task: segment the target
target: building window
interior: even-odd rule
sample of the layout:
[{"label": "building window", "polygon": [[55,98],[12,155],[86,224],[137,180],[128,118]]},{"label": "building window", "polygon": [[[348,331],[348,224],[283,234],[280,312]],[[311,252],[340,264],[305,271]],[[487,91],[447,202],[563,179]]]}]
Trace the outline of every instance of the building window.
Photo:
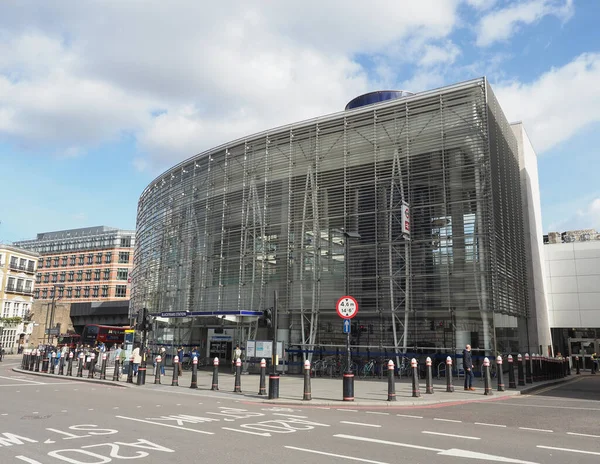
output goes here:
[{"label": "building window", "polygon": [[32,282],[31,280],[27,280],[26,282],[25,280],[25,293],[29,293],[28,294],[32,293]]},{"label": "building window", "polygon": [[66,278],[66,271],[64,271],[60,273],[60,282],[65,282]]},{"label": "building window", "polygon": [[60,286],[62,287],[58,287],[58,298],[62,298],[64,295],[64,287]]},{"label": "building window", "polygon": [[20,270],[24,270],[26,269],[26,265],[27,261],[26,259],[21,258],[19,264],[19,268]]},{"label": "building window", "polygon": [[27,266],[27,270],[30,272],[34,272],[35,269],[34,268],[35,265],[34,261],[30,260],[29,259]]},{"label": "building window", "polygon": [[93,256],[94,258],[93,254],[89,254],[87,258],[87,264],[89,265],[93,264]]},{"label": "building window", "polygon": [[66,297],[69,298],[73,297],[72,296],[72,289],[73,291],[72,287],[67,287],[66,293]]},{"label": "building window", "polygon": [[52,282],[55,283],[58,281],[58,274],[57,272],[53,272],[52,275]]},{"label": "building window", "polygon": [[48,291],[45,287],[42,291],[42,299],[47,299]]},{"label": "building window", "polygon": [[96,256],[96,264],[101,264],[102,262],[102,255],[103,257],[102,253],[98,253]]},{"label": "building window", "polygon": [[92,277],[92,270],[86,270],[86,276],[85,280],[87,281],[91,281]]},{"label": "building window", "polygon": [[49,275],[50,277],[49,273],[45,273],[44,276],[44,283],[49,283]]},{"label": "building window", "polygon": [[7,301],[4,304],[3,312],[2,316],[5,318],[10,316],[9,315],[11,307],[11,303]]},{"label": "building window", "polygon": [[109,287],[107,285],[103,285],[102,288],[102,297],[108,297],[108,291]]},{"label": "building window", "polygon": [[17,257],[11,257],[10,263],[10,267],[13,269],[17,269],[18,267],[18,261]]},{"label": "building window", "polygon": [[75,255],[71,255],[70,259],[70,263],[68,263],[72,266],[74,266],[76,262],[76,257]]},{"label": "building window", "polygon": [[40,293],[39,289],[35,289],[37,290],[34,290],[34,297],[35,299],[39,299],[40,295]]},{"label": "building window", "polygon": [[41,273],[37,273],[36,276],[36,283],[39,284],[40,284],[42,279],[42,275]]},{"label": "building window", "polygon": [[76,287],[75,290],[75,298],[80,298],[81,296],[81,287]]},{"label": "building window", "polygon": [[14,291],[15,289],[15,278],[11,277],[8,278],[7,286],[7,290],[10,291]]},{"label": "building window", "polygon": [[16,289],[17,291],[22,293],[23,292],[23,288],[24,280],[22,279],[18,279],[17,282]]},{"label": "building window", "polygon": [[99,281],[100,279],[101,271],[100,269],[96,269],[94,272],[94,279],[95,281]]},{"label": "building window", "polygon": [[13,305],[13,317],[18,317],[19,315],[20,307],[20,303],[18,302],[14,302]]},{"label": "building window", "polygon": [[105,252],[105,263],[107,264],[111,263],[112,259],[112,254],[111,252],[107,252],[106,254]]},{"label": "building window", "polygon": [[119,260],[118,262],[122,264],[125,263],[129,263],[129,257],[130,253],[128,252],[119,252]]},{"label": "building window", "polygon": [[38,269],[43,268],[44,260],[43,258],[40,258],[38,262]]},{"label": "building window", "polygon": [[125,285],[116,285],[115,293],[115,297],[126,297],[127,290],[127,286]]},{"label": "building window", "polygon": [[68,258],[67,256],[63,256],[61,262],[62,267],[66,267],[68,262]]},{"label": "building window", "polygon": [[59,265],[59,259],[58,257],[54,257],[53,260],[53,267],[58,267]]},{"label": "building window", "polygon": [[131,237],[122,237],[120,240],[120,246],[123,248],[127,248],[131,247]]},{"label": "building window", "polygon": [[94,285],[93,290],[92,296],[95,298],[97,298],[99,295],[99,286],[95,286]]},{"label": "building window", "polygon": [[48,267],[51,267],[51,258],[46,258],[46,265],[44,266]]},{"label": "building window", "polygon": [[75,281],[74,280],[74,271],[69,271],[68,281],[71,282]]},{"label": "building window", "polygon": [[82,270],[78,270],[77,273],[77,281],[80,282],[83,280],[83,272]]},{"label": "building window", "polygon": [[103,279],[105,280],[109,280],[110,278],[110,269],[105,269],[103,272]]},{"label": "building window", "polygon": [[84,262],[85,258],[85,255],[81,254],[80,256],[79,254],[78,260],[78,264],[80,265],[84,265],[85,261]]},{"label": "building window", "polygon": [[90,294],[90,288],[86,286],[85,288],[84,286],[84,298],[89,298]]},{"label": "building window", "polygon": [[128,269],[126,268],[118,268],[117,275],[117,280],[127,280],[128,276]]}]

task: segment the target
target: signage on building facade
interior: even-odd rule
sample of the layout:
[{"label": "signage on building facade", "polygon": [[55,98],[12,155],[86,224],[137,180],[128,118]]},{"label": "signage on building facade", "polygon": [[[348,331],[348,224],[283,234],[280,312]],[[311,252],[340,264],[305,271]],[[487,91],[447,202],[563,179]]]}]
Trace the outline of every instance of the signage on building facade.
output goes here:
[{"label": "signage on building facade", "polygon": [[410,236],[410,209],[408,204],[404,202],[402,204],[401,216],[402,230],[402,234]]}]

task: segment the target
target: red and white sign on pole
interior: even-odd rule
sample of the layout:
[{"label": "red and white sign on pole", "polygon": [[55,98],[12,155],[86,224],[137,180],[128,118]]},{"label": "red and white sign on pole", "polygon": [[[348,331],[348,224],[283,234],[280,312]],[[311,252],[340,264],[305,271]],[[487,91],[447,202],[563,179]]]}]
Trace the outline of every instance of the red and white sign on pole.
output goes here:
[{"label": "red and white sign on pole", "polygon": [[404,202],[402,203],[401,216],[402,230],[402,234],[409,236],[410,236],[410,209],[408,204]]},{"label": "red and white sign on pole", "polygon": [[336,309],[337,313],[341,318],[346,319],[351,319],[355,317],[358,312],[358,304],[355,298],[351,296],[342,296],[338,301],[336,305]]}]

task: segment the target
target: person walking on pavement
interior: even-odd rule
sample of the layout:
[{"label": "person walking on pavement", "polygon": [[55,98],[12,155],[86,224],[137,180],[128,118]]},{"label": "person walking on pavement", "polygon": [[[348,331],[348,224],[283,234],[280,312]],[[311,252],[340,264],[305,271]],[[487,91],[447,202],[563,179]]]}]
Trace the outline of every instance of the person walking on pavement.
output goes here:
[{"label": "person walking on pavement", "polygon": [[122,372],[124,372],[124,369],[127,358],[127,353],[123,345],[121,345],[119,354],[120,370]]},{"label": "person walking on pavement", "polygon": [[134,359],[133,360],[133,376],[136,376],[138,372],[138,368],[142,360],[140,351],[140,347],[138,343],[134,349],[132,353]]},{"label": "person walking on pavement", "polygon": [[160,349],[160,353],[161,359],[160,367],[161,375],[163,376],[165,375],[166,355],[166,349],[163,345]]},{"label": "person walking on pavement", "polygon": [[592,365],[591,366],[591,374],[596,374],[596,373],[598,370],[598,359],[597,354],[595,351],[591,356]]},{"label": "person walking on pavement", "polygon": [[241,359],[242,353],[242,351],[238,343],[236,346],[233,352],[232,367],[232,374],[236,373],[235,372],[235,370],[236,362],[238,358]]},{"label": "person walking on pavement", "polygon": [[472,385],[473,377],[473,363],[472,358],[471,347],[468,343],[463,351],[463,365],[465,377],[464,386],[464,390],[475,391],[475,389]]},{"label": "person walking on pavement", "polygon": [[177,350],[177,355],[179,359],[178,370],[178,376],[181,376],[182,374],[182,366],[184,358],[184,350],[181,344]]}]

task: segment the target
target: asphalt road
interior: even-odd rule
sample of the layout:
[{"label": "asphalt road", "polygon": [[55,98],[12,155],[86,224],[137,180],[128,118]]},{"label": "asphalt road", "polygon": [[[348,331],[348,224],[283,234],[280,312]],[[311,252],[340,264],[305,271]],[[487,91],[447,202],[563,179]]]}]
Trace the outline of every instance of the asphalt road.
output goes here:
[{"label": "asphalt road", "polygon": [[241,400],[232,395],[164,386],[160,389],[129,388],[83,383],[74,380],[33,376],[12,372],[18,361],[6,359],[0,367],[0,463],[55,464],[59,463],[94,464],[127,461],[146,463],[180,462],[185,463],[314,463],[350,462],[385,463],[483,463],[487,462],[538,463],[600,463],[600,376],[585,375],[557,388],[542,390],[538,394],[481,402],[462,402],[420,406],[373,408],[340,403],[339,407],[306,403],[301,405],[269,404]]}]

